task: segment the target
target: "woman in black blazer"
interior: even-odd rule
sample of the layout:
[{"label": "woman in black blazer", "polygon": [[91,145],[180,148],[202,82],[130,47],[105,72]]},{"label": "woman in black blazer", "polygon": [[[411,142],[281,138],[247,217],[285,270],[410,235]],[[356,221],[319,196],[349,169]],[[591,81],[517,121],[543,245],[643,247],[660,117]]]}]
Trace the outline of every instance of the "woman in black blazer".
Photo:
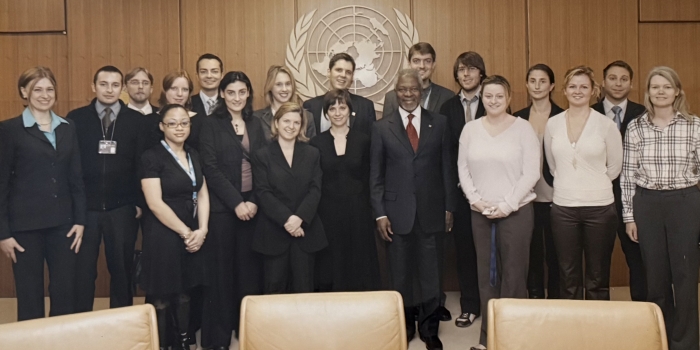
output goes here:
[{"label": "woman in black blazer", "polygon": [[[546,158],[543,153],[541,158],[543,161],[542,174],[535,187],[536,198],[534,202],[535,219],[533,237],[531,242],[528,278],[527,285],[529,298],[541,299],[546,297],[550,299],[559,299],[559,268],[553,241],[550,220],[550,211],[552,202],[553,190],[552,185],[553,181]],[[551,94],[555,86],[555,78],[552,69],[544,64],[537,64],[529,68],[526,77],[526,85],[532,103],[527,107],[513,114],[529,121],[537,134],[541,144],[543,143],[544,132],[548,119],[564,111],[551,100]],[[548,274],[546,290],[544,280],[544,265],[546,261]]]},{"label": "woman in black blazer", "polygon": [[14,262],[13,267],[18,306],[18,321],[44,317],[44,259],[49,267],[49,289],[51,304],[50,316],[70,314],[74,312],[76,255],[81,245],[86,215],[86,201],[77,139],[74,126],[51,111],[56,99],[56,82],[52,71],[45,67],[35,67],[26,71],[20,76],[18,84],[20,95],[29,105],[20,116],[0,123],[0,250]]},{"label": "woman in black blazer", "polygon": [[252,243],[257,221],[258,201],[254,193],[251,154],[267,145],[260,119],[254,117],[252,111],[254,93],[249,79],[244,72],[228,72],[222,79],[219,86],[220,102],[209,118],[205,117],[200,136],[200,151],[208,184],[211,189],[210,243],[211,247],[209,260],[212,283],[204,292],[204,308],[202,330],[202,346],[206,349],[227,349],[231,341],[231,329],[238,331],[240,304],[243,297],[262,293],[262,255],[252,250]]},{"label": "woman in black blazer", "polygon": [[306,128],[302,107],[291,101],[280,106],[273,119],[272,128],[272,136],[277,139],[267,147],[254,152],[253,167],[255,190],[260,202],[261,213],[256,227],[253,248],[264,255],[264,290],[266,294],[312,292],[314,287],[314,267],[315,253],[328,246],[323,226],[317,214],[317,209],[320,201],[322,176],[319,151],[306,143],[307,139],[304,133]]}]

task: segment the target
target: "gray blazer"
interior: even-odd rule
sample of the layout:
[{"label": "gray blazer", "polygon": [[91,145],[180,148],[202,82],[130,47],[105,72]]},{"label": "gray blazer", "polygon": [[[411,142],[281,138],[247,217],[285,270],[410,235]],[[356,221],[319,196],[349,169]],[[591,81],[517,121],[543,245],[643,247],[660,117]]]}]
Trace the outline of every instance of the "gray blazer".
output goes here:
[{"label": "gray blazer", "polygon": [[[254,111],[253,116],[259,118],[262,123],[265,140],[272,141],[271,130],[271,124],[273,119],[273,115],[270,106],[260,110]],[[316,127],[312,116],[310,112],[304,109],[304,114],[303,116],[307,124],[306,133],[306,137],[310,139],[316,136]]]},{"label": "gray blazer", "polygon": [[[441,107],[445,101],[455,96],[454,92],[446,88],[431,82],[431,93],[428,102],[427,110],[435,113],[439,113]],[[392,114],[398,110],[398,104],[396,92],[392,90],[386,93],[384,103],[382,114],[383,117]]]}]

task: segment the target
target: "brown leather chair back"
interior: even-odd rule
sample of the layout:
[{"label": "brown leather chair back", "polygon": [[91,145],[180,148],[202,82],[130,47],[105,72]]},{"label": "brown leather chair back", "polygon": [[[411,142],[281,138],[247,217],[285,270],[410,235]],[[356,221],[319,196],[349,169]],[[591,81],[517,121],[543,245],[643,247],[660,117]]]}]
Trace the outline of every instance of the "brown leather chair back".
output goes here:
[{"label": "brown leather chair back", "polygon": [[596,349],[668,350],[667,338],[662,313],[657,304],[640,302],[603,301],[506,299],[492,299],[488,305],[488,333],[487,350],[527,350],[560,349],[575,350]]},{"label": "brown leather chair back", "polygon": [[150,304],[106,310],[32,320],[0,325],[0,349],[7,350],[33,350],[56,349],[87,350],[158,350],[159,346],[155,310]]},{"label": "brown leather chair back", "polygon": [[241,350],[263,350],[270,349],[303,350],[317,349],[330,350],[407,350],[406,331],[402,299],[399,293],[391,291],[375,292],[293,294],[257,296],[249,296],[243,299],[241,310],[239,345]]}]

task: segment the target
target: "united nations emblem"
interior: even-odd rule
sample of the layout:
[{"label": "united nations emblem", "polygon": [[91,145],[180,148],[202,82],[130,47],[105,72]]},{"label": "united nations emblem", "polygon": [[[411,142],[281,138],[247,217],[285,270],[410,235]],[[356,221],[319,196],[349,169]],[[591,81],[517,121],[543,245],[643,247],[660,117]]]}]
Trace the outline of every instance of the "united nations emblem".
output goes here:
[{"label": "united nations emblem", "polygon": [[366,97],[374,101],[376,107],[381,107],[386,92],[392,89],[396,75],[404,64],[409,48],[419,41],[418,33],[409,17],[395,9],[397,27],[383,14],[371,8],[353,5],[337,8],[327,13],[314,24],[313,18],[316,10],[310,12],[300,18],[291,34],[287,49],[286,64],[291,70],[295,78],[299,95],[305,100],[325,93],[328,88],[327,74],[329,61],[333,55],[343,52],[350,54],[355,60],[356,68],[350,92]]}]

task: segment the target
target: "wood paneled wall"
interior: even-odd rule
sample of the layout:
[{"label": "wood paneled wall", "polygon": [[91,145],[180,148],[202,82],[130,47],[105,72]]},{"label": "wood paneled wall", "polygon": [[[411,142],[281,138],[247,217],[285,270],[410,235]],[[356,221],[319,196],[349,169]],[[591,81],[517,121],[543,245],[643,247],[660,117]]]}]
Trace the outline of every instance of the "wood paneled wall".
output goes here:
[{"label": "wood paneled wall", "polygon": [[[669,65],[678,71],[692,107],[700,107],[700,70],[695,61],[700,49],[696,44],[700,33],[700,6],[697,0],[677,0],[672,7],[664,0],[592,0],[584,4],[552,0],[392,0],[378,2],[371,0],[259,0],[255,1],[233,0],[40,0],[29,2],[17,0],[0,0],[0,120],[17,116],[23,108],[15,84],[21,71],[35,65],[44,65],[53,69],[58,81],[58,103],[55,109],[62,116],[71,109],[87,104],[94,96],[90,87],[95,69],[105,65],[114,65],[126,72],[135,66],[145,66],[156,78],[153,101],[157,101],[163,76],[174,69],[186,69],[194,78],[196,57],[206,52],[217,54],[224,60],[225,70],[245,71],[252,80],[255,92],[255,108],[263,108],[262,88],[269,65],[284,63],[290,33],[300,16],[317,9],[316,18],[340,6],[359,5],[371,7],[394,20],[394,8],[409,15],[418,30],[421,41],[431,42],[437,52],[437,68],[434,78],[436,83],[457,90],[452,73],[453,60],[463,51],[477,51],[484,57],[488,74],[501,74],[510,80],[514,93],[511,108],[517,110],[526,106],[525,72],[531,64],[548,63],[553,69],[560,85],[566,69],[583,63],[595,69],[598,80],[602,80],[602,68],[613,60],[623,59],[636,68],[631,99],[639,101],[643,94],[644,79],[650,68],[657,65]],[[617,247],[613,257],[612,286],[627,285],[628,274],[623,255]],[[0,297],[14,296],[11,265],[4,256],[0,261]],[[108,276],[103,256],[100,261],[97,296],[108,295]],[[448,263],[448,289],[457,288],[454,267]],[[554,97],[556,102],[566,107],[559,84]],[[45,5],[30,7],[41,11],[28,13],[28,3]],[[447,261],[455,260],[451,251]],[[56,30],[60,33],[42,33]],[[24,32],[10,34],[6,31]],[[37,20],[46,17],[49,21]]]}]

